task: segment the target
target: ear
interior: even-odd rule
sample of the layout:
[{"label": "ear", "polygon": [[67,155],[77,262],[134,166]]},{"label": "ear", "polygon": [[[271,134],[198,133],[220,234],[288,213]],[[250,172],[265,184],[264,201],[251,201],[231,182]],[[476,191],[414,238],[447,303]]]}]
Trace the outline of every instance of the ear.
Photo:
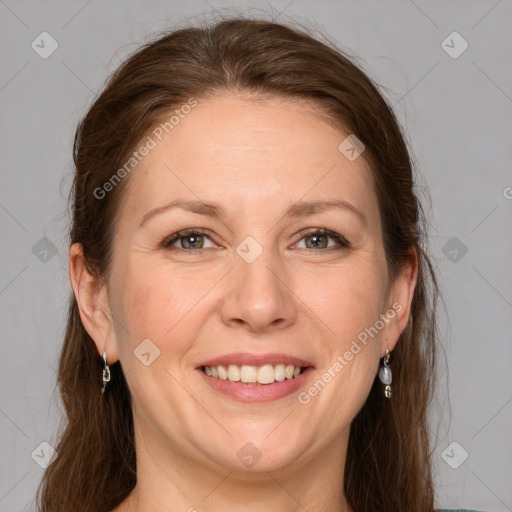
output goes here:
[{"label": "ear", "polygon": [[381,339],[381,357],[383,357],[387,348],[392,352],[401,334],[407,326],[411,311],[411,306],[417,281],[418,273],[418,260],[416,248],[411,248],[408,256],[400,272],[391,284],[389,295],[388,310],[392,309],[396,312],[394,318],[388,323],[385,335]]},{"label": "ear", "polygon": [[108,365],[116,362],[119,358],[110,308],[108,301],[106,283],[91,274],[85,264],[82,245],[78,243],[73,243],[70,248],[69,255],[69,278],[79,310],[81,320],[86,330],[93,340],[101,357],[106,350]]}]

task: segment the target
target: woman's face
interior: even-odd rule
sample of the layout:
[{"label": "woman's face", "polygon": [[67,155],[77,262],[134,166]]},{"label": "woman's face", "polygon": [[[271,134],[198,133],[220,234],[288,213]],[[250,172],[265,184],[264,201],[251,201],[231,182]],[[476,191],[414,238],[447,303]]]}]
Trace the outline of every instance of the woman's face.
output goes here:
[{"label": "woman's face", "polygon": [[[161,141],[153,132],[155,145],[133,170],[120,210],[113,247],[113,264],[106,291],[114,332],[95,336],[101,354],[105,345],[110,364],[119,358],[131,392],[137,441],[162,461],[180,456],[217,469],[268,471],[297,466],[344,448],[352,420],[365,402],[387,347],[392,350],[408,319],[409,306],[415,278],[410,271],[391,282],[387,271],[376,192],[364,156],[353,158],[346,136],[317,115],[306,103],[282,99],[253,101],[232,94],[198,102]],[[292,380],[290,365],[308,369]],[[253,378],[272,383],[250,383]],[[233,382],[225,376],[250,382]]]}]

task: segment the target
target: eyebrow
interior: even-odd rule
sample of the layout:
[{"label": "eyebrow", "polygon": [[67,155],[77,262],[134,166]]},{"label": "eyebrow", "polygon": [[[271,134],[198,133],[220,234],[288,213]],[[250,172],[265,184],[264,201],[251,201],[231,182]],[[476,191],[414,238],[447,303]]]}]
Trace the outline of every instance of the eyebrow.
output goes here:
[{"label": "eyebrow", "polygon": [[[176,199],[165,205],[152,209],[144,215],[138,228],[140,228],[153,217],[174,208],[179,208],[190,212],[215,218],[224,218],[227,216],[226,211],[221,205],[215,202],[209,202],[197,200]],[[364,226],[367,226],[367,220],[363,213],[353,205],[341,199],[332,200],[318,201],[301,201],[293,204],[288,208],[283,217],[289,217],[298,218],[323,212],[329,209],[336,208],[353,213],[357,216]]]}]

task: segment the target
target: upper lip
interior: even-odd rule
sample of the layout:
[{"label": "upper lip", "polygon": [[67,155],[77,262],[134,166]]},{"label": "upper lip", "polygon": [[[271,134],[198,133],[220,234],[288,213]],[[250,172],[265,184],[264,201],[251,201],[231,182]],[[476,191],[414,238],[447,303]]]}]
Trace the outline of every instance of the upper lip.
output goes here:
[{"label": "upper lip", "polygon": [[285,354],[273,353],[261,354],[239,353],[232,353],[213,358],[199,363],[196,368],[200,368],[204,366],[210,366],[227,365],[231,364],[240,366],[242,365],[261,366],[266,364],[270,364],[274,366],[278,364],[284,364],[305,367],[313,367],[312,363],[306,360]]}]

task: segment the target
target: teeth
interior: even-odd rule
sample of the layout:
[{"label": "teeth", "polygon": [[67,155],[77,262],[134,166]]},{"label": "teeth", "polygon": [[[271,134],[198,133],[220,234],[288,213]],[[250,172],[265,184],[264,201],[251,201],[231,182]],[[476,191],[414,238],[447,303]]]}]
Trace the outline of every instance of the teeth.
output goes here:
[{"label": "teeth", "polygon": [[275,366],[274,371],[274,379],[277,381],[281,381],[285,380],[285,365],[283,364],[279,364]]},{"label": "teeth", "polygon": [[[240,369],[238,366],[234,365],[229,365],[228,367],[228,371],[227,376],[230,381],[236,382],[241,380]],[[206,370],[209,367],[205,367],[205,372]]]},{"label": "teeth", "polygon": [[220,365],[218,366],[217,367],[217,371],[220,379],[222,380],[226,380],[227,378],[227,372],[224,366]]},{"label": "teeth", "polygon": [[223,380],[228,380],[234,382],[240,382],[251,384],[268,384],[298,377],[302,371],[301,367],[292,365],[278,364],[275,367],[270,364],[259,366],[244,365],[240,366],[231,364],[226,367],[226,365],[208,366],[203,367],[204,372],[209,376]]},{"label": "teeth", "polygon": [[275,382],[275,371],[272,365],[264,365],[259,368],[257,372],[257,382],[261,384],[267,384]]},{"label": "teeth", "polygon": [[240,369],[241,381],[247,383],[253,383],[257,382],[257,368],[254,366],[242,365]]}]

